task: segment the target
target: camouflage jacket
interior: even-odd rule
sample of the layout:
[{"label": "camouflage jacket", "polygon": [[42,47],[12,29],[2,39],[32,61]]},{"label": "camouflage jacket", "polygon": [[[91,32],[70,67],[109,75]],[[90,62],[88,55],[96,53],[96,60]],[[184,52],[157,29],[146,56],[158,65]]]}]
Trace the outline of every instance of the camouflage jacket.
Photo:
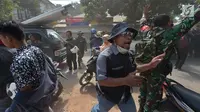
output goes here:
[{"label": "camouflage jacket", "polygon": [[145,40],[136,46],[136,52],[137,56],[135,60],[137,64],[142,64],[149,63],[152,59],[154,57],[164,52],[166,52],[166,54],[165,58],[169,58],[169,53],[167,53],[167,52],[171,46],[179,40],[180,40],[182,36],[188,32],[199,20],[198,20],[193,17],[187,17],[189,18],[185,18],[181,23],[177,25],[172,28],[167,29],[159,28],[153,28],[151,32],[149,34],[150,36],[145,39],[147,40]]}]

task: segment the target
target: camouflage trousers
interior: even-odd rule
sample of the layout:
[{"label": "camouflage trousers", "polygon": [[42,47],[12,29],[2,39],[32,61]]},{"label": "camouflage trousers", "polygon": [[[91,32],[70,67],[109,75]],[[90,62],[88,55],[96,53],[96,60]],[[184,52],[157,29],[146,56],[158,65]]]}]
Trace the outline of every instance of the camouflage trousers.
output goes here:
[{"label": "camouflage trousers", "polygon": [[143,76],[147,79],[145,81],[144,79],[142,86],[140,88],[140,94],[139,99],[140,107],[139,112],[153,112],[159,108],[160,101],[162,100],[162,93],[163,95],[162,85],[165,80],[166,76],[163,75],[158,73],[141,73],[141,76]]}]

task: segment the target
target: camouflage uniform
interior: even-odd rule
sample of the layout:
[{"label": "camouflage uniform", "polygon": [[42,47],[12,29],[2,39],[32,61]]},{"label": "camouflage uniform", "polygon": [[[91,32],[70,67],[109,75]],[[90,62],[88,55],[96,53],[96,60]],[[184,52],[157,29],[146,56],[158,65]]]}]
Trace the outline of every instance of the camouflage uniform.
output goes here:
[{"label": "camouflage uniform", "polygon": [[169,59],[172,51],[170,48],[186,33],[198,22],[194,17],[189,17],[191,18],[186,18],[178,25],[174,26],[174,27],[169,29],[157,28],[152,29],[151,33],[149,34],[154,38],[149,38],[145,43],[144,41],[145,44],[138,45],[136,49],[142,49],[139,54],[136,58],[136,60],[135,60],[137,64],[142,64],[150,62],[152,58],[164,52],[166,52],[166,56],[164,58],[163,62],[162,62],[154,69],[153,70],[142,73],[140,74],[144,76],[148,79],[144,81],[143,84],[140,89],[140,112],[153,112],[158,108],[160,100],[161,100],[162,96],[162,83],[164,82],[166,75],[163,71],[166,67],[166,63],[162,63],[166,60],[170,63]]}]

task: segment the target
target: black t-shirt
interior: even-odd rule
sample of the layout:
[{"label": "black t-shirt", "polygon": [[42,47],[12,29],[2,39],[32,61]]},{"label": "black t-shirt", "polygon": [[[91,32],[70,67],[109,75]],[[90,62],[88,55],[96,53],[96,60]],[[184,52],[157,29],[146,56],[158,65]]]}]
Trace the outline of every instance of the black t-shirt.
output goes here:
[{"label": "black t-shirt", "polygon": [[72,38],[66,40],[67,44],[66,42],[65,46],[67,50],[67,55],[69,55],[73,53],[70,51],[73,47],[77,45],[76,42],[77,41]]}]

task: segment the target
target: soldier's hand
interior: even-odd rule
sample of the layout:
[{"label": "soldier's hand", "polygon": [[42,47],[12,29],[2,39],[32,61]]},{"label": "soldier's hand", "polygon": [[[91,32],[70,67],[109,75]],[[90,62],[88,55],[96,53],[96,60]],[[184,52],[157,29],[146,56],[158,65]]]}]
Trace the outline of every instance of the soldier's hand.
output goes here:
[{"label": "soldier's hand", "polygon": [[146,5],[143,9],[144,14],[148,14],[150,7],[150,5]]},{"label": "soldier's hand", "polygon": [[129,74],[129,75],[125,77],[125,85],[132,87],[137,87],[141,86],[142,83],[144,79],[143,77],[134,75],[135,74]]}]

